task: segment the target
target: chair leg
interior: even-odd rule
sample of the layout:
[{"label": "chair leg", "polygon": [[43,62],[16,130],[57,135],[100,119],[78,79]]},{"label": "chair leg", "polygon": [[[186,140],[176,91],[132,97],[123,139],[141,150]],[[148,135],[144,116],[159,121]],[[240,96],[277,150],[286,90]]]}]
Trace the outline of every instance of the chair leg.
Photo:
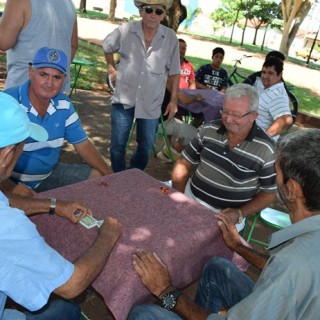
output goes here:
[{"label": "chair leg", "polygon": [[[173,165],[175,163],[175,159],[174,158],[171,150],[171,146],[167,135],[163,118],[162,113],[160,116],[160,123],[162,130],[162,134],[161,134],[163,138],[164,138],[165,144],[169,152],[169,157],[172,161]],[[157,136],[160,135],[158,132],[157,135]]]},{"label": "chair leg", "polygon": [[247,236],[247,238],[245,235],[248,225],[249,220],[246,221],[246,223],[245,227],[243,231],[243,237],[247,242],[251,242],[249,241],[251,240],[254,229],[257,222],[258,216],[259,218],[259,213],[256,213],[253,218],[253,220]]}]

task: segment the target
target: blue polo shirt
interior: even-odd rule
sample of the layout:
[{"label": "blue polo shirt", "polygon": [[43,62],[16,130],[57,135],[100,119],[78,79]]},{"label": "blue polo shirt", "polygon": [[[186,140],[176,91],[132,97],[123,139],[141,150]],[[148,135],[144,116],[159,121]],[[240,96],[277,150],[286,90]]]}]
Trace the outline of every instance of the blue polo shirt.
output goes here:
[{"label": "blue polo shirt", "polygon": [[42,118],[31,104],[29,99],[28,92],[30,81],[28,81],[22,85],[4,91],[14,97],[20,104],[22,108],[26,111],[30,121],[44,127],[47,131],[49,136],[48,141],[42,142],[38,142],[30,138],[27,139],[23,152],[18,160],[10,178],[17,182],[22,182],[33,189],[38,186],[41,182],[49,176],[58,161],[64,140],[72,144],[77,144],[87,140],[87,136],[81,125],[78,115],[73,106],[69,98],[64,94],[60,93],[51,100],[44,118]]},{"label": "blue polo shirt", "polygon": [[[5,301],[7,296],[11,297],[14,301],[31,311],[37,310],[44,306],[47,302],[51,293],[56,289],[68,281],[74,271],[74,265],[61,256],[57,251],[48,246],[37,230],[35,225],[25,215],[23,211],[9,207],[8,199],[0,191],[0,235],[1,239],[0,244],[0,307],[0,319],[2,319],[4,310]],[[3,318],[8,319],[8,317]]]}]

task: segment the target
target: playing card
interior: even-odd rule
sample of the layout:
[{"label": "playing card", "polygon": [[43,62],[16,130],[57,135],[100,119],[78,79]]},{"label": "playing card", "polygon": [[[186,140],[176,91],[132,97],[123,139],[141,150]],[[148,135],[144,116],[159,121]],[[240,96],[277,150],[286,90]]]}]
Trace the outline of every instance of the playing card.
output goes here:
[{"label": "playing card", "polygon": [[96,223],[97,227],[99,227],[99,229],[104,222],[104,220],[98,220]]},{"label": "playing card", "polygon": [[80,220],[80,224],[82,224],[85,228],[90,229],[96,226],[101,227],[99,226],[98,226],[97,221],[96,219],[89,215],[87,215]]}]

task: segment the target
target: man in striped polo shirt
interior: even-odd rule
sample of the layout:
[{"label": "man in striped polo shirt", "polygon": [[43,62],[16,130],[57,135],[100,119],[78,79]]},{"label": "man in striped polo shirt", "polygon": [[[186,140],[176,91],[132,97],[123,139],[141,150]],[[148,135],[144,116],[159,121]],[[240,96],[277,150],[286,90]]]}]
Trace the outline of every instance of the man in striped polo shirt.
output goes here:
[{"label": "man in striped polo shirt", "polygon": [[[19,192],[15,189],[16,193],[27,195],[33,195],[34,191],[39,192],[55,188],[111,173],[107,164],[90,141],[81,125],[78,115],[68,97],[60,91],[66,79],[68,59],[63,51],[52,48],[42,47],[36,54],[29,68],[29,80],[20,86],[8,89],[5,92],[14,97],[26,112],[31,122],[39,125],[45,128],[49,135],[48,141],[41,143],[29,138],[26,142],[23,152],[18,160],[10,178],[14,183],[18,183]],[[65,140],[72,144],[79,155],[86,164],[66,164],[58,162],[62,146]],[[3,187],[8,191],[17,187],[10,185]]]},{"label": "man in striped polo shirt", "polygon": [[[172,183],[173,187],[213,210],[229,216],[234,224],[238,224],[238,230],[243,229],[243,217],[258,212],[269,205],[276,197],[276,175],[274,165],[275,160],[274,143],[265,131],[256,125],[255,121],[258,116],[258,107],[259,97],[255,88],[246,84],[237,84],[227,89],[223,107],[221,111],[221,120],[213,121],[204,126],[182,152],[183,157],[177,161],[172,174]],[[194,168],[195,172],[191,177]]]},{"label": "man in striped polo shirt", "polygon": [[257,119],[257,124],[269,134],[276,141],[279,139],[279,134],[291,125],[293,121],[289,105],[289,98],[282,78],[283,66],[283,61],[276,57],[268,57],[263,65],[261,77],[256,79],[254,86],[257,90],[259,94],[259,107],[258,109],[259,115]]}]

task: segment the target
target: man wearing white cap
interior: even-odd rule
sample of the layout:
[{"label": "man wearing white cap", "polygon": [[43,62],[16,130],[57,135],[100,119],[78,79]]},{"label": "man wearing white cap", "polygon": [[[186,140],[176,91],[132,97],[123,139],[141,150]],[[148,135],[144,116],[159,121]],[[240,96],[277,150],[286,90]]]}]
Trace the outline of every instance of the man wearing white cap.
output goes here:
[{"label": "man wearing white cap", "polygon": [[[110,155],[113,172],[118,172],[127,169],[125,154],[127,142],[134,118],[137,124],[137,139],[138,146],[131,159],[128,168],[136,168],[144,170],[148,163],[149,157],[153,147],[161,111],[161,106],[164,96],[167,79],[171,82],[171,98],[164,115],[168,115],[169,119],[173,118],[177,110],[177,98],[180,76],[180,62],[178,40],[173,30],[160,24],[165,17],[166,11],[172,6],[172,0],[145,0],[141,1],[135,0],[135,4],[139,9],[142,20],[137,22],[131,22],[116,29],[105,38],[103,46],[110,76],[115,88],[114,94],[112,98]],[[120,63],[116,71],[113,55],[117,51],[120,56]]]},{"label": "man wearing white cap", "polygon": [[[44,143],[35,143],[31,139],[27,140],[24,150],[15,167],[10,179],[15,183],[26,185],[30,189],[40,192],[100,176],[109,174],[110,170],[107,164],[90,141],[81,125],[79,118],[69,98],[60,92],[61,87],[65,81],[68,64],[68,59],[64,51],[43,47],[38,51],[29,67],[29,80],[20,86],[4,91],[14,97],[26,112],[31,122],[41,125],[48,131],[49,137],[48,141]],[[58,162],[59,156],[65,139],[73,145],[79,155],[86,164],[65,164]],[[13,189],[12,184],[7,189]]]},{"label": "man wearing white cap", "polygon": [[[0,228],[0,259],[1,263],[0,270],[0,320],[38,320],[48,319],[71,320],[81,320],[80,308],[72,302],[60,299],[54,300],[47,303],[52,292],[66,299],[70,299],[78,295],[89,286],[102,269],[109,255],[120,236],[122,228],[120,223],[115,219],[107,217],[99,230],[99,234],[90,248],[73,263],[66,260],[57,252],[47,245],[36,229],[35,225],[28,219],[23,211],[10,207],[9,201],[1,191],[0,194],[0,217],[1,221]],[[8,178],[14,166],[22,151],[26,139],[30,138],[36,141],[46,141],[48,137],[47,131],[40,126],[30,122],[25,112],[12,97],[4,93],[0,93],[0,107],[1,111],[0,124],[0,183]],[[22,312],[11,309],[4,309],[7,296],[28,310]]]}]

